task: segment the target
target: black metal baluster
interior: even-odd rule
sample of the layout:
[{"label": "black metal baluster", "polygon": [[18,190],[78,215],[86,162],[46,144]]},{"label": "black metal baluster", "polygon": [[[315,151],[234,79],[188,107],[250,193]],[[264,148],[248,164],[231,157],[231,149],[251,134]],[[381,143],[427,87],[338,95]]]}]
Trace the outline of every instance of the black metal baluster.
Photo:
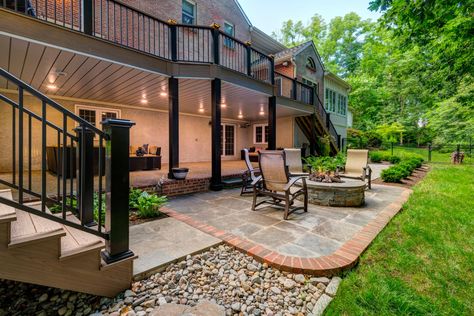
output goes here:
[{"label": "black metal baluster", "polygon": [[66,201],[67,179],[67,117],[63,112],[63,134],[62,155],[61,159],[62,167],[62,215],[63,219],[66,219]]},{"label": "black metal baluster", "polygon": [[106,0],[106,25],[107,39],[110,40],[109,22],[109,0]]},{"label": "black metal baluster", "polygon": [[18,199],[20,204],[24,203],[23,202],[23,189],[24,191],[23,184],[23,149],[24,151],[23,144],[23,112],[24,114],[23,107],[23,88],[19,86],[18,90],[19,94],[18,103],[18,126],[19,134],[18,132],[19,137],[18,142],[18,177],[19,175],[18,184]]},{"label": "black metal baluster", "polygon": [[46,102],[42,100],[42,119],[41,121],[42,125],[42,129],[41,138],[42,136],[41,145],[42,149],[41,150],[42,161],[41,166],[41,211],[44,212],[47,210],[45,209],[46,203],[46,158],[46,139],[47,135],[46,122]]},{"label": "black metal baluster", "polygon": [[[65,0],[62,0],[62,7],[63,23],[63,27],[65,27],[66,21],[65,4]],[[73,19],[71,22],[72,26],[73,24]]]},{"label": "black metal baluster", "polygon": [[100,26],[101,36],[99,37],[103,38],[103,0],[100,0]]},{"label": "black metal baluster", "polygon": [[98,169],[99,178],[98,181],[98,229],[100,233],[102,230],[102,212],[104,211],[102,208],[102,194],[103,164],[102,154],[103,148],[103,135],[99,136],[99,146],[98,155],[99,153],[98,162],[99,162]]},{"label": "black metal baluster", "polygon": [[16,183],[16,108],[12,106],[12,182],[14,186]]},{"label": "black metal baluster", "polygon": [[129,12],[128,8],[124,8],[126,9],[125,13],[126,11],[126,44],[128,48],[129,45],[129,19],[128,21]]},{"label": "black metal baluster", "polygon": [[120,13],[119,17],[120,19],[120,44],[123,45],[123,29],[122,12],[122,8],[121,6],[119,7]]},{"label": "black metal baluster", "polygon": [[70,195],[69,193],[70,201],[70,208],[73,209],[73,185],[75,173],[76,172],[75,167],[75,159],[76,155],[75,154],[74,140],[71,136],[70,138],[71,139],[70,146],[70,171],[69,169],[70,175]]},{"label": "black metal baluster", "polygon": [[28,152],[28,190],[31,191],[32,191],[32,175],[31,171],[32,167],[32,131],[31,133],[32,127],[32,118],[30,114],[28,117],[28,147],[29,145]]},{"label": "black metal baluster", "polygon": [[[56,176],[57,194],[56,199],[57,203],[60,203],[60,191],[61,187],[60,178],[60,170],[62,173],[62,165],[60,169],[58,165]],[[60,141],[61,141],[60,129],[57,129],[57,154],[58,158],[57,161],[62,163],[62,154]]]}]

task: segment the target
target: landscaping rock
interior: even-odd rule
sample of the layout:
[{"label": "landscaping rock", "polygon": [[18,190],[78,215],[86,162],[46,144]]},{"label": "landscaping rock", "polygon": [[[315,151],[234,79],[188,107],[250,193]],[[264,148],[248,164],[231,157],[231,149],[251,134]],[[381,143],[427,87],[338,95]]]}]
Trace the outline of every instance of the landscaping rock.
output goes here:
[{"label": "landscaping rock", "polygon": [[318,300],[315,305],[312,311],[312,312],[315,316],[319,316],[323,314],[324,311],[329,304],[333,298],[325,294],[323,294]]},{"label": "landscaping rock", "polygon": [[341,278],[337,277],[333,277],[329,284],[327,286],[325,290],[326,293],[331,296],[335,296],[337,292],[338,287],[341,281]]}]

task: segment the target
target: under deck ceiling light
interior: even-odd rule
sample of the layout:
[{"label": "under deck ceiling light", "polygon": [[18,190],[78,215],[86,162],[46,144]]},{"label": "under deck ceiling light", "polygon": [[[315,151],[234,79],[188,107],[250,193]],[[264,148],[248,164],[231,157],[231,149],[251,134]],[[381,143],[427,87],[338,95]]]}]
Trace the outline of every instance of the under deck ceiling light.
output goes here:
[{"label": "under deck ceiling light", "polygon": [[140,102],[143,104],[147,104],[148,102],[148,100],[144,98],[145,99],[141,99]]},{"label": "under deck ceiling light", "polygon": [[58,88],[56,85],[52,84],[48,84],[47,87],[48,89],[53,90],[57,90]]},{"label": "under deck ceiling light", "polygon": [[199,108],[199,110],[197,110],[201,113],[204,113],[205,112],[204,108]]},{"label": "under deck ceiling light", "polygon": [[265,113],[262,109],[259,113],[261,116],[265,115]]},{"label": "under deck ceiling light", "polygon": [[163,92],[160,93],[160,96],[164,97],[168,96],[168,93],[163,91]]},{"label": "under deck ceiling light", "polygon": [[243,119],[243,114],[241,113],[239,113],[238,117],[239,119]]},{"label": "under deck ceiling light", "polygon": [[227,104],[223,103],[221,103],[221,108],[226,108],[227,106]]}]

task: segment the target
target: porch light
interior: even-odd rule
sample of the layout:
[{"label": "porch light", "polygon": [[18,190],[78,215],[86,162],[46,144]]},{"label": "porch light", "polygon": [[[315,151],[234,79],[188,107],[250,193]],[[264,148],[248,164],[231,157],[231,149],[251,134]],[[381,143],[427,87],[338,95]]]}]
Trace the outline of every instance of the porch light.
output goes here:
[{"label": "porch light", "polygon": [[168,96],[168,93],[163,91],[163,92],[160,93],[160,96],[164,97]]},{"label": "porch light", "polygon": [[227,106],[227,104],[225,103],[221,103],[221,108],[226,108]]},{"label": "porch light", "polygon": [[239,113],[238,116],[239,119],[243,119],[243,114],[241,113]]},{"label": "porch light", "polygon": [[58,88],[56,85],[52,84],[48,84],[47,87],[48,89],[53,90],[57,90]]},{"label": "porch light", "polygon": [[147,104],[148,102],[149,101],[145,98],[144,98],[139,101],[143,104]]},{"label": "porch light", "polygon": [[264,114],[265,116],[265,111],[264,110],[260,110],[259,115],[263,116]]}]

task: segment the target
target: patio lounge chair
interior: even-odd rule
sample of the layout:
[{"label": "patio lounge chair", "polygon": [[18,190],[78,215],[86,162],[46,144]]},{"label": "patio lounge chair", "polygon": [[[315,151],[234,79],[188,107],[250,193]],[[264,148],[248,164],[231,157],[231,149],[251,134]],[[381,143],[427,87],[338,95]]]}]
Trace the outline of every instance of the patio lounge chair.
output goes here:
[{"label": "patio lounge chair", "polygon": [[372,171],[368,164],[368,150],[362,149],[347,149],[347,158],[346,163],[344,168],[344,172],[339,175],[346,178],[357,179],[364,181],[368,178],[368,189],[371,189],[371,177]]},{"label": "patio lounge chair", "polygon": [[244,154],[244,158],[247,168],[247,169],[242,175],[242,184],[241,195],[251,193],[253,193],[253,188],[254,184],[253,183],[258,186],[258,183],[261,178],[260,174],[260,170],[258,168],[254,168],[251,162],[249,149],[245,148],[243,150]]},{"label": "patio lounge chair", "polygon": [[[262,186],[254,185],[254,189],[252,210],[256,211],[256,207],[264,203],[269,203],[276,206],[284,207],[284,220],[286,220],[290,214],[302,208],[307,213],[308,199],[306,181],[306,177],[290,177],[286,163],[285,151],[263,151],[259,153],[259,164],[262,175]],[[293,207],[294,201],[300,195],[304,195],[304,202],[303,207]],[[257,196],[268,196],[272,198],[271,200],[267,199],[257,203]],[[302,188],[295,187],[295,184],[300,179],[302,183]]]},{"label": "patio lounge chair", "polygon": [[308,177],[310,174],[310,172],[305,172],[304,170],[301,156],[302,150],[298,148],[285,148],[286,161],[290,175],[290,177],[299,176],[304,176]]}]

